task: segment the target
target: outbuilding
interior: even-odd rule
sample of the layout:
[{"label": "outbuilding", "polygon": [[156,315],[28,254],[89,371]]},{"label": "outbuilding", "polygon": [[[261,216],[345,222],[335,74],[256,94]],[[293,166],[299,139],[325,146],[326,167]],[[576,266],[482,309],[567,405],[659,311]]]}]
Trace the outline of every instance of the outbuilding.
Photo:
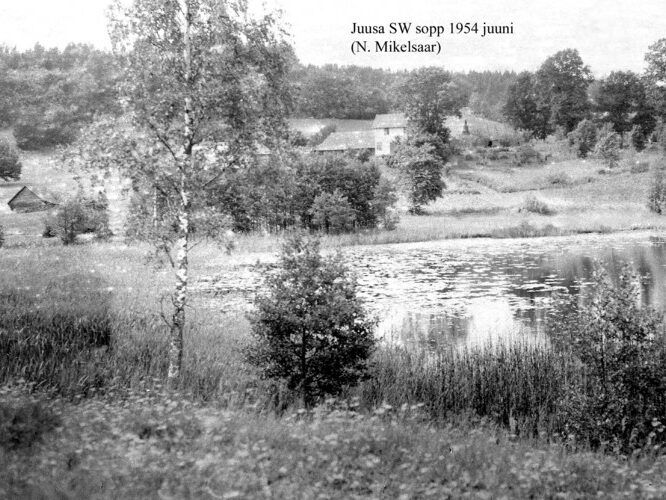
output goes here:
[{"label": "outbuilding", "polygon": [[15,212],[22,213],[49,210],[58,204],[54,198],[49,194],[31,187],[23,186],[8,202],[10,209]]}]

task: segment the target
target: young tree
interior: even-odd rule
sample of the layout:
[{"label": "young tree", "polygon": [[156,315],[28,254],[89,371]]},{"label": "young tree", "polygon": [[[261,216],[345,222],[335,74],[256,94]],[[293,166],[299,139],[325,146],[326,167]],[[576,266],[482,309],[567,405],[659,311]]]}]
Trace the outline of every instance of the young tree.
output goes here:
[{"label": "young tree", "polygon": [[265,377],[284,380],[288,388],[299,393],[305,405],[310,406],[324,395],[339,393],[345,386],[354,385],[363,374],[374,345],[374,322],[368,318],[357,295],[355,278],[339,254],[327,257],[320,254],[318,241],[305,239],[297,235],[285,243],[279,262],[275,269],[266,275],[267,293],[256,300],[257,310],[252,319],[252,332],[257,342],[248,350],[248,360],[260,368]]},{"label": "young tree", "polygon": [[442,192],[445,186],[442,176],[442,166],[433,146],[427,143],[416,143],[409,138],[403,143],[399,143],[396,147],[395,153],[389,158],[389,166],[397,168],[407,188],[410,205],[409,211],[414,214],[420,214],[424,212],[422,206],[442,196]]},{"label": "young tree", "polygon": [[[176,283],[172,299],[174,309],[170,319],[169,382],[176,380],[181,372],[186,305],[188,298],[188,257],[191,246],[192,224],[207,190],[221,180],[225,171],[242,168],[252,161],[257,144],[275,146],[282,135],[286,136],[285,117],[290,106],[286,79],[291,53],[272,14],[256,19],[250,16],[245,2],[206,0],[135,0],[128,8],[117,0],[110,14],[110,29],[114,51],[124,70],[120,92],[127,105],[129,122],[124,125],[117,120],[101,122],[87,132],[81,142],[82,160],[102,168],[121,167],[137,186],[147,189],[162,199],[175,219],[170,221],[170,231],[156,231],[157,245],[165,250],[176,271]],[[208,217],[200,217],[202,224]]]},{"label": "young tree", "polygon": [[597,141],[597,126],[590,120],[582,120],[578,125],[575,130],[569,133],[569,138],[578,156],[585,159],[589,152],[593,151]]},{"label": "young tree", "polygon": [[22,166],[19,159],[19,155],[16,149],[6,138],[0,137],[0,178],[6,181],[11,180],[17,180],[20,178]]},{"label": "young tree", "polygon": [[603,128],[600,132],[598,141],[596,145],[596,152],[599,157],[605,161],[610,168],[615,168],[619,163],[620,158],[621,140],[618,134],[612,131],[603,132]]}]

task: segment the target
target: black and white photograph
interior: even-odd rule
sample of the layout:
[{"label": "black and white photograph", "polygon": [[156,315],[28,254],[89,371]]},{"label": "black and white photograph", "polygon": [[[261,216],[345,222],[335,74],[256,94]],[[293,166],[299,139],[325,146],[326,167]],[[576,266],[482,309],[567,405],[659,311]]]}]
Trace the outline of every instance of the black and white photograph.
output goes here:
[{"label": "black and white photograph", "polygon": [[666,499],[666,10],[662,0],[410,0],[0,0],[0,500],[146,499],[169,500],[296,499]]}]

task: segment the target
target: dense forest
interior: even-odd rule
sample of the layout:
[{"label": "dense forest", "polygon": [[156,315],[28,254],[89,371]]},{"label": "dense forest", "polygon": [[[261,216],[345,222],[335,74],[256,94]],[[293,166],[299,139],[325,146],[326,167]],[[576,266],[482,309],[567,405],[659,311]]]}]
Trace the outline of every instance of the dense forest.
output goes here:
[{"label": "dense forest", "polygon": [[[377,114],[402,110],[399,89],[413,72],[407,71],[394,72],[389,70],[371,68],[367,67],[327,65],[322,67],[297,65],[291,73],[291,79],[295,93],[295,101],[294,116],[305,117],[351,119],[372,119]],[[509,87],[513,84],[517,76],[514,72],[502,72],[485,71],[481,72],[456,73],[451,76],[468,97],[469,106],[473,112],[487,118],[501,121],[503,108]]]},{"label": "dense forest", "polygon": [[81,127],[90,122],[97,113],[116,114],[121,111],[116,89],[119,73],[112,54],[95,49],[90,45],[70,44],[62,51],[56,48],[46,49],[37,43],[32,49],[21,52],[0,46],[0,126],[13,126],[18,145],[23,149],[37,149],[68,143],[75,139]]},{"label": "dense forest", "polygon": [[[38,44],[31,49],[19,51],[14,48],[0,47],[0,127],[12,126],[19,146],[25,150],[38,149],[71,142],[81,127],[91,122],[96,114],[114,115],[121,112],[116,89],[120,72],[111,54],[83,44],[71,44],[62,50],[55,48],[47,49]],[[289,76],[293,97],[292,117],[303,117],[351,119],[373,119],[376,114],[402,111],[398,90],[411,74],[407,71],[397,72],[366,67],[328,65],[320,67],[295,63]],[[516,73],[485,71],[451,75],[467,96],[472,111],[488,118],[502,121],[502,112],[508,89],[516,79]]]}]

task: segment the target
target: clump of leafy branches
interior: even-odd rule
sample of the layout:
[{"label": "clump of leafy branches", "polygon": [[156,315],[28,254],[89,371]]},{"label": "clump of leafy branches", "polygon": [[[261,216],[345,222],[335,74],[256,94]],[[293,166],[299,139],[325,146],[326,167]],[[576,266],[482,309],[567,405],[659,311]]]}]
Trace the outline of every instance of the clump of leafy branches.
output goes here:
[{"label": "clump of leafy branches", "polygon": [[298,393],[306,406],[311,406],[324,396],[339,394],[345,387],[355,385],[364,375],[369,357],[375,344],[373,321],[369,319],[357,295],[355,277],[339,255],[321,256],[318,239],[307,239],[297,234],[285,243],[278,264],[265,275],[266,292],[256,299],[256,312],[251,316],[253,334],[256,341],[248,350],[248,360],[260,369],[264,377],[284,382],[289,390]]}]

